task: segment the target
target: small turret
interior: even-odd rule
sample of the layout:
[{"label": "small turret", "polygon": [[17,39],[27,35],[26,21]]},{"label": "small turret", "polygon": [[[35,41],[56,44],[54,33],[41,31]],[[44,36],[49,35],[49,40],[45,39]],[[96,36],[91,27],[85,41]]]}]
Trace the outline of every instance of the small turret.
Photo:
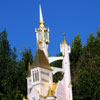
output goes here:
[{"label": "small turret", "polygon": [[66,46],[70,54],[70,47],[67,43],[65,39],[64,40],[60,45],[60,51],[63,55],[64,57],[65,54],[65,52]]},{"label": "small turret", "polygon": [[64,39],[64,40],[60,45],[60,51],[63,55],[64,57],[65,54],[66,49],[65,51],[66,48],[69,54],[70,52],[70,47],[66,41],[65,38],[65,33],[63,33]]},{"label": "small turret", "polygon": [[[72,100],[72,90],[71,79],[70,66],[70,60],[69,56],[70,52],[71,52],[70,47],[67,43],[65,39],[64,39],[64,40],[60,45],[61,51],[63,55],[62,68],[63,68],[65,72],[64,73],[64,78],[65,82],[64,80],[65,90],[66,94],[67,92],[66,99],[68,100]],[[65,38],[65,34],[64,33],[64,38]]]},{"label": "small turret", "polygon": [[37,40],[37,48],[44,51],[45,54],[48,59],[48,51],[49,37],[49,29],[45,28],[45,24],[43,18],[42,12],[41,5],[39,6],[40,13],[40,17],[39,21],[40,19],[39,24],[39,28],[37,29],[35,29]]},{"label": "small turret", "polygon": [[45,100],[56,100],[56,97],[55,97],[51,88],[52,87],[49,87],[47,95],[45,98],[47,99]]},{"label": "small turret", "polygon": [[52,88],[53,87],[52,80],[53,79],[49,78],[49,85],[48,83],[49,87],[46,97],[45,95],[45,99],[47,100],[56,100],[56,98],[53,93]]}]

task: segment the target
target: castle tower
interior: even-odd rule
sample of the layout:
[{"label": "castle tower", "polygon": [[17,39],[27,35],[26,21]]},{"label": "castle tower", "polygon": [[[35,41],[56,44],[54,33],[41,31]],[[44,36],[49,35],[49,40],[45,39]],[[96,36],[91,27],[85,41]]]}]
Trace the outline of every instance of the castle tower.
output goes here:
[{"label": "castle tower", "polygon": [[[31,65],[27,66],[29,67],[27,79],[27,91],[28,97],[26,97],[30,100],[72,100],[72,87],[71,82],[70,65],[69,55],[70,53],[70,47],[67,43],[65,39],[64,40],[60,45],[60,49],[62,53],[63,56],[59,57],[48,57],[48,53],[49,35],[49,29],[45,28],[45,25],[42,14],[41,6],[41,4],[39,8],[40,12],[40,17],[39,28],[37,29],[35,29],[37,42],[37,48],[35,56],[34,61]],[[58,71],[62,71],[64,72],[64,76],[62,80],[58,82],[54,87],[54,85],[52,77],[53,72],[60,72]],[[60,60],[62,59],[62,68],[63,69],[59,68],[50,67],[50,65],[49,63],[60,59]],[[50,84],[52,85],[50,88]],[[23,99],[25,99],[24,97]]]},{"label": "castle tower", "polygon": [[35,29],[37,41],[37,48],[44,51],[45,54],[48,59],[48,50],[49,36],[49,27],[48,29],[46,28],[45,27],[45,23],[43,19],[42,13],[41,4],[39,8],[40,12],[40,17],[39,28],[37,29]]},{"label": "castle tower", "polygon": [[69,55],[71,51],[70,52],[70,47],[67,43],[65,39],[64,40],[60,45],[60,48],[63,55],[63,58],[62,67],[64,70],[64,80],[65,88],[66,96],[66,100],[73,100],[72,97],[72,90],[71,79],[70,68],[70,64]]},{"label": "castle tower", "polygon": [[40,8],[40,21],[38,30],[35,30],[37,39],[37,48],[33,64],[30,65],[29,63],[29,70],[27,78],[27,91],[29,100],[44,100],[43,97],[44,96],[46,96],[48,89],[49,79],[53,80],[52,79],[52,70],[49,64],[48,57],[48,51],[49,35],[49,29],[46,29],[44,23],[42,14],[41,5]]},{"label": "castle tower", "polygon": [[[34,61],[32,65],[29,64],[29,70],[27,78],[27,88],[28,96],[29,100],[40,100],[38,99],[42,100],[41,97],[46,96],[48,89],[49,79],[53,80],[52,79],[52,70],[50,66],[47,58],[42,50],[38,49],[37,49]],[[35,99],[32,99],[33,98]]]}]

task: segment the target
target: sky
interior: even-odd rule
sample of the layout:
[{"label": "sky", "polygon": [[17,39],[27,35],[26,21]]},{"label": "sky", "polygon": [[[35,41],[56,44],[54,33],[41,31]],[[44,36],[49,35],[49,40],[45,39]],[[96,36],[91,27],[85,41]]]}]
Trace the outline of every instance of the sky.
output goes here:
[{"label": "sky", "polygon": [[[24,50],[24,46],[26,46],[26,48],[31,48],[34,57],[36,50],[36,39],[35,28],[38,28],[39,26],[39,4],[41,4],[44,22],[45,22],[45,27],[50,29],[50,35],[49,52],[50,56],[54,56],[60,52],[60,44],[63,40],[64,39],[62,33],[65,32],[66,34],[66,40],[69,45],[72,45],[71,42],[78,33],[79,32],[82,40],[82,44],[85,44],[88,37],[91,32],[93,32],[94,36],[96,36],[96,32],[100,24],[100,0],[0,0],[0,32],[2,32],[5,28],[7,31],[8,35],[8,39],[10,42],[11,48],[16,47],[18,52],[17,52],[19,55],[19,50]],[[20,58],[20,54],[18,57]]]}]

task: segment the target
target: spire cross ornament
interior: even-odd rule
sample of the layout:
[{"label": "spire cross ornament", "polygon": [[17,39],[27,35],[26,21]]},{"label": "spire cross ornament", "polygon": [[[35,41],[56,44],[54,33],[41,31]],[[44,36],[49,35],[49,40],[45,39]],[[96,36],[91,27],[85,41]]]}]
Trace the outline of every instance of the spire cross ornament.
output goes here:
[{"label": "spire cross ornament", "polygon": [[65,41],[65,39],[66,35],[63,31],[63,35]]}]

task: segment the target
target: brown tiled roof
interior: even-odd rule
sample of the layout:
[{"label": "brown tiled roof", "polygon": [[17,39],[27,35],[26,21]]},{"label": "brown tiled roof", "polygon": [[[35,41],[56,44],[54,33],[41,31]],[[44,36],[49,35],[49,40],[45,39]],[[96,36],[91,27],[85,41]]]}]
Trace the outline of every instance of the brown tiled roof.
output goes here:
[{"label": "brown tiled roof", "polygon": [[52,70],[49,64],[48,60],[45,55],[43,51],[39,49],[37,49],[34,61],[32,65],[31,64],[31,69],[38,67],[43,68],[50,70]]},{"label": "brown tiled roof", "polygon": [[[50,70],[52,70],[49,64],[48,60],[45,55],[43,51],[39,49],[37,49],[34,61],[32,65],[31,64],[30,69],[37,68],[38,67]],[[30,70],[27,77],[31,76],[29,75],[30,73]]]}]

